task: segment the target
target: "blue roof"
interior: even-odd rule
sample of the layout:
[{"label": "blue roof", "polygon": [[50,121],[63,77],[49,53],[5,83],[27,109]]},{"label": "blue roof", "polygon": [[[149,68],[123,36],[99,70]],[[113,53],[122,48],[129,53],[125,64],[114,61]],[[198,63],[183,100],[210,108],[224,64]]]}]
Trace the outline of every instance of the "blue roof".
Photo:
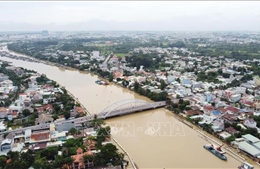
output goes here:
[{"label": "blue roof", "polygon": [[216,110],[212,111],[212,114],[215,115],[220,115],[221,113],[221,111],[219,110]]}]

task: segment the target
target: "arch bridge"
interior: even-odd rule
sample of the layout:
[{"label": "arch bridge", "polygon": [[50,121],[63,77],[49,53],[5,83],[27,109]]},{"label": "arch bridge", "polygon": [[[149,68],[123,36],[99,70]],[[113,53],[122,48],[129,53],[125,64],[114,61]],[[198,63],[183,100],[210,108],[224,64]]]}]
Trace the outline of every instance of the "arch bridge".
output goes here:
[{"label": "arch bridge", "polygon": [[112,117],[119,116],[123,115],[130,114],[141,111],[146,110],[162,107],[166,105],[166,102],[164,101],[156,102],[152,102],[150,103],[142,100],[132,99],[126,99],[114,103],[110,105],[97,114],[97,116],[104,119]]}]

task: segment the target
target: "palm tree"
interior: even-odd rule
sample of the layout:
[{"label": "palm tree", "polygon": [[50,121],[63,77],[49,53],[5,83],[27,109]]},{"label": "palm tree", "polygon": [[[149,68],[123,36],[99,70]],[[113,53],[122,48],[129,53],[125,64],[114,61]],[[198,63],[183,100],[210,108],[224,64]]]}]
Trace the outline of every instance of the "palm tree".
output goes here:
[{"label": "palm tree", "polygon": [[103,119],[99,118],[98,119],[96,114],[95,113],[94,118],[91,122],[91,126],[95,127],[93,128],[96,129],[101,127],[101,125],[105,124]]},{"label": "palm tree", "polygon": [[88,167],[86,168],[90,167],[94,167],[95,156],[93,155],[84,155],[83,158],[85,165],[86,166]]}]

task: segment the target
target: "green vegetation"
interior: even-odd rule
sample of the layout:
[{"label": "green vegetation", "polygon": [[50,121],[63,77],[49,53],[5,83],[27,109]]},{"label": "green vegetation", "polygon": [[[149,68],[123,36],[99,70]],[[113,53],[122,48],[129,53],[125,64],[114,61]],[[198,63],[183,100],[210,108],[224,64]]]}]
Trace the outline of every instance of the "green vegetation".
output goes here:
[{"label": "green vegetation", "polygon": [[138,82],[135,82],[134,87],[134,91],[151,99],[155,101],[165,101],[167,96],[167,93],[166,92],[162,92],[158,93],[152,92],[148,89],[143,89]]},{"label": "green vegetation", "polygon": [[126,54],[128,53],[115,53],[113,54],[120,58],[122,58],[128,55]]}]

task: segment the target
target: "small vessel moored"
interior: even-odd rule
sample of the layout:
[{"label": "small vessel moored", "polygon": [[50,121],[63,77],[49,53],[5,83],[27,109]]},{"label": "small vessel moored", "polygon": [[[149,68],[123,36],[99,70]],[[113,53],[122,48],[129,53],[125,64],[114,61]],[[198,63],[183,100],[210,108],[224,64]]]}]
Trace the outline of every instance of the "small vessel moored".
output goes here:
[{"label": "small vessel moored", "polygon": [[203,147],[219,158],[222,160],[226,161],[227,159],[227,157],[215,149],[213,146],[209,145],[204,145]]},{"label": "small vessel moored", "polygon": [[226,152],[221,148],[225,145],[223,144],[219,146],[212,144],[208,144],[208,146],[210,146],[220,153],[223,154],[225,154]]},{"label": "small vessel moored", "polygon": [[254,169],[254,166],[246,162],[242,163],[238,168],[239,169]]}]

